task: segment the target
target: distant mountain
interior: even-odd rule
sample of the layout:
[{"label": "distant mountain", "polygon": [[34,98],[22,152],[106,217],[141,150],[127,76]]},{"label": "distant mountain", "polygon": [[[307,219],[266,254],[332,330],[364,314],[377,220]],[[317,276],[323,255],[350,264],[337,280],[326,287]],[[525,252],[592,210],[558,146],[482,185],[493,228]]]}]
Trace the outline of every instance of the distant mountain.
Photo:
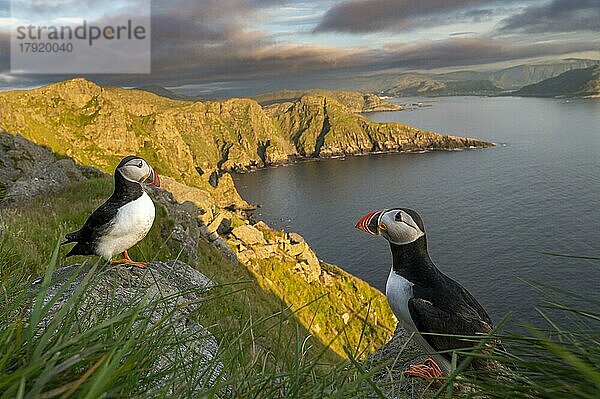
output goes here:
[{"label": "distant mountain", "polygon": [[555,77],[544,80],[538,83],[526,86],[512,93],[512,95],[519,96],[544,97],[600,97],[600,64],[586,68],[571,70],[563,73]]},{"label": "distant mountain", "polygon": [[515,90],[527,85],[537,83],[543,80],[557,76],[569,70],[586,68],[596,65],[600,65],[600,60],[580,59],[567,59],[559,61],[545,63],[525,64],[499,70],[479,71],[472,71],[468,70],[443,73],[407,72],[403,73],[386,73],[342,79],[335,84],[337,88],[349,90],[357,90],[365,92],[383,93],[395,96],[441,96],[464,95],[494,95],[506,91]]},{"label": "distant mountain", "polygon": [[263,106],[267,106],[287,102],[293,102],[298,100],[307,95],[314,96],[320,96],[334,99],[355,113],[359,113],[402,110],[401,106],[383,100],[378,96],[373,94],[347,91],[321,90],[280,90],[251,97]]},{"label": "distant mountain", "polygon": [[505,69],[491,73],[488,79],[499,87],[509,90],[513,90],[545,80],[559,75],[570,70],[586,68],[600,64],[600,60],[572,59],[568,59],[558,63],[539,64],[521,65]]},{"label": "distant mountain", "polygon": [[457,96],[480,95],[492,95],[497,94],[503,90],[488,80],[447,81],[435,80],[429,79],[421,81],[408,81],[403,84],[390,88],[384,92],[385,95],[398,97],[413,96],[426,96],[430,97],[441,96]]}]

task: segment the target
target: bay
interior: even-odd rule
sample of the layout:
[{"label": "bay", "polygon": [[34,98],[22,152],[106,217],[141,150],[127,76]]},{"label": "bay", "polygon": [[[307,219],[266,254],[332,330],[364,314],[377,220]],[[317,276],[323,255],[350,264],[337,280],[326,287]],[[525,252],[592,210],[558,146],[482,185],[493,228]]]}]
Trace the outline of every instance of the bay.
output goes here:
[{"label": "bay", "polygon": [[385,241],[365,234],[353,228],[358,219],[369,211],[397,207],[417,209],[425,221],[431,258],[443,272],[458,280],[474,294],[496,320],[511,311],[513,322],[533,319],[543,296],[528,283],[547,284],[600,300],[600,261],[552,257],[542,253],[547,252],[585,256],[600,256],[600,101],[500,97],[496,98],[448,97],[433,100],[413,99],[392,99],[399,103],[423,103],[432,105],[405,111],[368,114],[368,118],[381,122],[394,121],[441,133],[474,137],[499,144],[492,149],[406,154],[385,154],[306,162],[283,167],[269,168],[234,177],[238,190],[247,201],[261,205],[255,215],[273,226],[302,234],[321,258],[341,267],[383,291],[391,263],[389,248]]}]

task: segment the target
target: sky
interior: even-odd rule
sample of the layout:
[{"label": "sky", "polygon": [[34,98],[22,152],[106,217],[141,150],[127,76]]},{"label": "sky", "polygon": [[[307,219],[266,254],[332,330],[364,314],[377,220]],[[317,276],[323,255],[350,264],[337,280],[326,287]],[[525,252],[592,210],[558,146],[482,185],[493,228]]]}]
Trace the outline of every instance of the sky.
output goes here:
[{"label": "sky", "polygon": [[[101,82],[129,86],[151,84],[196,87],[252,81],[294,81],[322,76],[336,77],[411,70],[428,71],[471,69],[495,69],[511,65],[572,57],[600,59],[600,0],[299,0],[153,0],[151,8],[151,74],[85,76]],[[140,6],[150,0],[45,0],[13,0],[27,10],[27,21],[66,21],[84,18],[90,21],[108,19],[112,16],[135,15]],[[10,73],[9,32],[12,21],[8,0],[0,0],[0,87],[31,86],[68,78],[73,76],[15,75]]]}]

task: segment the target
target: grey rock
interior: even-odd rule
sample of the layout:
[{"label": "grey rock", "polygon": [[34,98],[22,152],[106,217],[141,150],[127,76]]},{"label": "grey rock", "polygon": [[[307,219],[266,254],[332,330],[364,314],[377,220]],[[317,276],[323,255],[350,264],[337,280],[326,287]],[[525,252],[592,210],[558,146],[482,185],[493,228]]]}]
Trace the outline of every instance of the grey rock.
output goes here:
[{"label": "grey rock", "polygon": [[8,203],[21,201],[30,199],[36,196],[60,189],[74,182],[88,178],[102,176],[103,173],[93,168],[78,166],[72,159],[66,158],[59,159],[49,150],[33,143],[19,135],[14,136],[4,131],[0,131],[0,188],[0,202]]},{"label": "grey rock", "polygon": [[209,242],[213,243],[215,241],[220,238],[217,232],[215,230],[208,235],[208,238]]},{"label": "grey rock", "polygon": [[406,378],[402,373],[412,364],[421,364],[425,361],[427,357],[420,346],[412,340],[410,335],[398,324],[394,335],[390,341],[367,359],[367,367],[375,367],[383,363],[388,362],[389,364],[373,376],[373,380],[381,387],[388,398],[420,398],[427,389],[429,383],[417,378]]},{"label": "grey rock", "polygon": [[236,265],[238,264],[238,259],[235,253],[227,244],[221,237],[218,237],[213,241],[210,243],[223,254],[233,263]]},{"label": "grey rock", "polygon": [[183,253],[187,256],[190,261],[196,261],[198,258],[197,246],[197,242],[192,238],[192,234],[190,234],[190,229],[188,226],[187,230],[182,224],[176,224],[173,228],[171,236],[172,239],[180,243],[182,246]]},{"label": "grey rock", "polygon": [[232,223],[230,219],[224,218],[219,225],[218,230],[217,228],[217,233],[221,235],[225,235],[229,234],[232,230]]},{"label": "grey rock", "polygon": [[211,186],[215,188],[218,186],[219,178],[219,174],[217,171],[213,171],[210,175],[208,181]]},{"label": "grey rock", "polygon": [[[94,272],[90,283],[85,289],[84,299],[78,308],[78,315],[83,318],[106,317],[107,305],[110,312],[117,312],[135,305],[144,298],[150,303],[159,303],[161,306],[148,306],[142,315],[150,319],[149,328],[163,318],[168,316],[173,334],[178,335],[180,344],[171,351],[166,351],[154,366],[157,374],[170,368],[175,358],[183,356],[192,364],[192,359],[199,360],[200,367],[187,370],[188,383],[194,392],[200,393],[203,387],[211,386],[219,379],[224,377],[223,365],[218,356],[218,344],[215,338],[209,331],[188,315],[196,310],[204,294],[213,284],[210,279],[183,262],[177,261],[153,262],[145,269],[122,266],[109,266]],[[51,284],[45,299],[46,303],[58,294],[58,299],[51,309],[47,321],[63,306],[81,284],[85,284],[84,279],[94,265],[85,265],[73,265],[56,270],[53,274]],[[40,278],[31,285],[34,294],[42,284]],[[60,291],[73,275],[77,276],[62,293]]]}]

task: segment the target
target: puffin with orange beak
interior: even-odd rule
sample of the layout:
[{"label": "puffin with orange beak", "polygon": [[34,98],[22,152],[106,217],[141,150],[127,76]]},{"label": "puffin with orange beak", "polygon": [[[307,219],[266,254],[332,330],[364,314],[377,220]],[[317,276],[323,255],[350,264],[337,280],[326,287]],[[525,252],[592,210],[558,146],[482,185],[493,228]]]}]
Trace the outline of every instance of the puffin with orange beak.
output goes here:
[{"label": "puffin with orange beak", "polygon": [[[392,266],[386,285],[386,296],[391,308],[405,330],[411,333],[429,356],[424,365],[411,365],[404,375],[420,377],[425,379],[440,378],[451,371],[451,360],[453,351],[469,349],[476,343],[463,337],[490,333],[493,327],[492,321],[485,310],[473,296],[457,282],[441,272],[429,257],[424,224],[418,213],[410,209],[397,208],[372,212],[360,219],[356,226],[360,230],[375,236],[383,237],[389,242],[392,254]],[[471,369],[489,369],[490,363],[476,358],[471,364]]]},{"label": "puffin with orange beak", "polygon": [[[146,236],[153,224],[155,217],[155,208],[153,202],[145,191],[144,185],[160,187],[160,177],[144,159],[136,156],[127,156],[121,160],[114,173],[115,188],[110,198],[90,215],[82,228],[74,232],[66,234],[64,244],[75,242],[76,244],[67,255],[96,255],[108,260],[113,264],[126,264],[142,268],[147,267],[146,263],[133,261],[126,252]],[[123,253],[123,259],[112,260],[113,256]]]}]

